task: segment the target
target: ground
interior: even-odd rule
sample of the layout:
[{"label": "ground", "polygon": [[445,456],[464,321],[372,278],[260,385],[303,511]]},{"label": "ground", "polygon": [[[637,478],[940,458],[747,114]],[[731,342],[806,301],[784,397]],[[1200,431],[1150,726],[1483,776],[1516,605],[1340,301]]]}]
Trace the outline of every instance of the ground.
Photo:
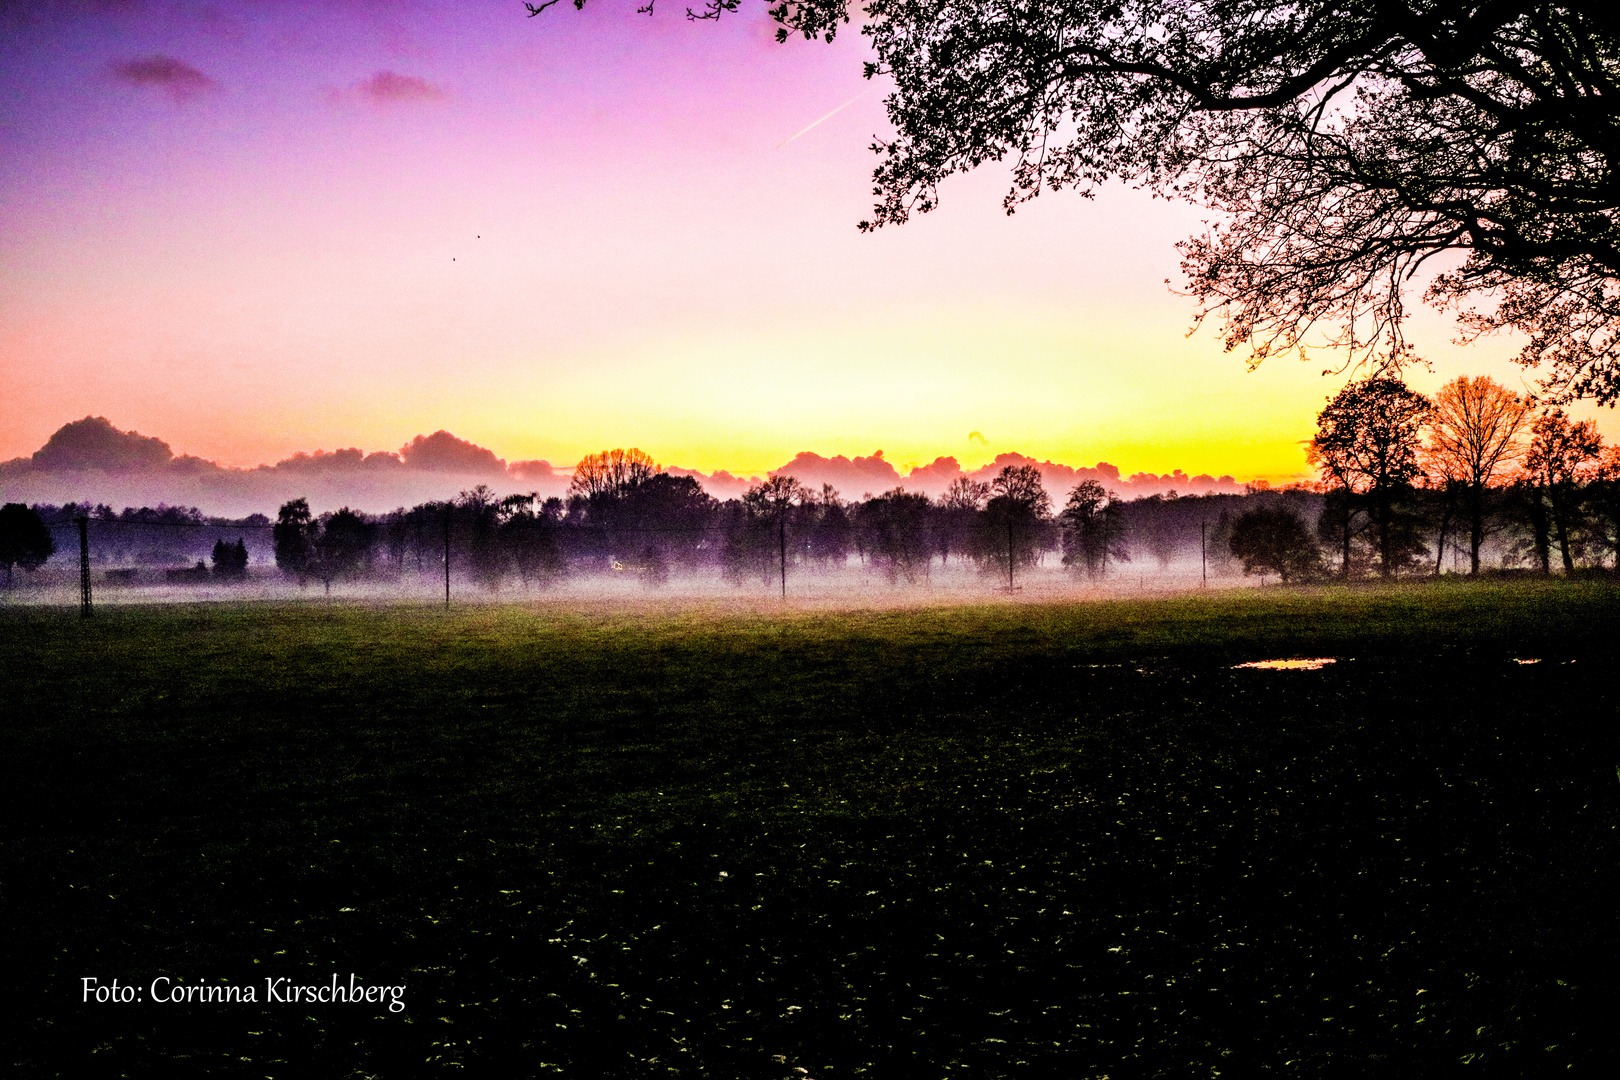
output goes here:
[{"label": "ground", "polygon": [[[6,1059],[15,1075],[412,1076],[465,1067],[464,1075],[751,1077],[1521,1075],[1614,1068],[1612,1014],[1620,829],[1614,678],[1620,589],[1592,581],[1244,591],[1153,599],[836,611],[650,602],[594,611],[560,603],[467,608],[309,603],[129,605],[80,622],[71,608],[0,608],[7,830],[3,854],[10,991]],[[252,985],[259,1003],[85,1003],[82,979],[125,985]],[[333,975],[404,988],[404,1007],[266,1002],[266,979],[326,984]],[[1236,668],[1243,661],[1335,657],[1316,671]]]}]

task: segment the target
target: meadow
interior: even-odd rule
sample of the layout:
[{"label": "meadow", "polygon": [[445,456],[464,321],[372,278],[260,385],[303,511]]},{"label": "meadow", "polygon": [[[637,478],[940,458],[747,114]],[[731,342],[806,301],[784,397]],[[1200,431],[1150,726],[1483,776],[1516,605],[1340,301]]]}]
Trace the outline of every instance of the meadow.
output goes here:
[{"label": "meadow", "polygon": [[[1612,1070],[1620,819],[1615,679],[1620,588],[1595,580],[1247,590],[1140,599],[859,609],[646,602],[591,609],[563,602],[481,607],[303,602],[118,606],[81,622],[69,608],[0,607],[4,702],[6,1059],[13,1075],[315,1076],[904,1077],[1516,1076]],[[82,978],[133,985],[257,985],[260,1003],[85,1003]],[[405,1006],[265,1002],[265,979],[325,984],[333,974],[404,987]],[[1239,668],[1244,661],[1335,657],[1318,671]]]}]

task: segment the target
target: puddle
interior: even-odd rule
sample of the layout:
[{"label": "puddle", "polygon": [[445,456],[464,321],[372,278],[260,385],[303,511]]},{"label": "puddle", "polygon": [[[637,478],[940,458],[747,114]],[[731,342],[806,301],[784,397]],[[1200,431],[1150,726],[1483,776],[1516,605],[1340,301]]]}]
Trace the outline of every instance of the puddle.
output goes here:
[{"label": "puddle", "polygon": [[1263,669],[1272,670],[1318,670],[1325,666],[1336,662],[1335,658],[1312,658],[1310,659],[1281,659],[1250,662],[1234,665],[1235,668]]},{"label": "puddle", "polygon": [[1528,665],[1540,663],[1540,658],[1526,659],[1514,658],[1513,662],[1520,665]]}]

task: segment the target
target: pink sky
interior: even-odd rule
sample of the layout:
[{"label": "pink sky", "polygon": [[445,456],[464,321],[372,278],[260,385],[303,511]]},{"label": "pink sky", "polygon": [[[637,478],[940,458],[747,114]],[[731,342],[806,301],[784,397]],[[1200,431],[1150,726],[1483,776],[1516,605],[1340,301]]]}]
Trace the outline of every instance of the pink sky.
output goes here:
[{"label": "pink sky", "polygon": [[[507,458],[570,462],[604,447],[638,445],[668,464],[748,475],[777,467],[801,451],[854,457],[880,448],[902,470],[950,454],[972,468],[1007,450],[1074,464],[1285,479],[1300,472],[1315,413],[1346,377],[1321,377],[1332,358],[1270,361],[1252,374],[1207,331],[1185,337],[1193,308],[1164,285],[1180,279],[1174,242],[1199,227],[1199,211],[1123,190],[1044,196],[1009,219],[999,210],[1004,176],[989,170],[946,186],[940,211],[871,236],[854,229],[870,207],[871,139],[886,132],[881,87],[861,79],[862,39],[776,45],[759,4],[717,24],[689,24],[674,6],[650,19],[609,0],[526,19],[520,2],[192,3],[82,1],[0,14],[0,459],[31,453],[61,424],[90,414],[167,439],[177,450],[244,467],[319,448],[387,449],[444,427]],[[1446,319],[1420,314],[1412,336],[1436,370],[1411,377],[1420,390],[1465,372],[1522,384],[1510,339],[1459,349]]]}]

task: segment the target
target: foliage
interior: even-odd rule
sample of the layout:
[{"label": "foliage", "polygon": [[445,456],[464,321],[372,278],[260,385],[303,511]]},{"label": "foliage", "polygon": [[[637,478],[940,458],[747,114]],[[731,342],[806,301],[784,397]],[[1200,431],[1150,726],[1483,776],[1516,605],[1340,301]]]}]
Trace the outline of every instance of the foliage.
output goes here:
[{"label": "foliage", "polygon": [[273,529],[276,565],[282,572],[303,577],[309,569],[314,550],[312,534],[318,527],[312,518],[307,499],[297,498],[284,504],[279,508],[277,521]]},{"label": "foliage", "polygon": [[1358,502],[1375,528],[1379,573],[1387,578],[1425,550],[1416,539],[1416,521],[1401,503],[1400,495],[1409,491],[1412,481],[1421,474],[1419,455],[1423,425],[1432,409],[1429,402],[1396,378],[1376,377],[1347,384],[1318,415],[1318,430],[1308,450],[1308,458],[1326,482],[1342,490],[1341,574],[1349,576],[1354,515]]},{"label": "foliage", "polygon": [[569,489],[570,493],[594,499],[603,496],[622,496],[660,472],[659,466],[649,455],[637,448],[627,450],[617,448],[586,456],[576,465]]},{"label": "foliage", "polygon": [[13,569],[17,564],[30,571],[42,566],[55,551],[55,544],[44,522],[36,511],[21,503],[8,503],[0,508],[0,563],[5,567],[7,588],[13,584]]},{"label": "foliage", "polygon": [[313,555],[307,565],[308,571],[321,580],[328,591],[334,579],[356,576],[369,567],[375,528],[358,513],[345,507],[336,512],[322,515],[318,524],[318,532],[313,532]]},{"label": "foliage", "polygon": [[1517,439],[1528,416],[1529,402],[1485,376],[1471,378],[1460,376],[1439,390],[1428,418],[1428,439],[1423,451],[1424,469],[1432,476],[1441,478],[1449,488],[1462,487],[1469,530],[1471,573],[1477,576],[1480,570],[1480,550],[1487,533],[1488,491],[1523,450]]},{"label": "foliage", "polygon": [[937,546],[932,527],[930,501],[926,496],[897,488],[861,503],[857,508],[855,524],[861,535],[861,545],[874,565],[880,568],[891,583],[903,578],[910,584],[928,577],[933,553]]},{"label": "foliage", "polygon": [[1259,506],[1239,516],[1233,524],[1228,543],[1231,554],[1243,563],[1243,573],[1275,573],[1284,583],[1313,576],[1321,564],[1320,551],[1299,518],[1282,506]]},{"label": "foliage", "polygon": [[[1545,365],[1549,391],[1613,401],[1620,392],[1620,265],[1614,156],[1609,145],[1620,75],[1620,40],[1600,5],[1461,4],[1458,0],[1278,4],[1257,0],[1140,0],[1012,5],[980,0],[876,0],[860,8],[876,58],[866,74],[893,80],[886,107],[896,135],[877,144],[875,228],[935,208],[945,178],[1010,158],[1013,163],[1007,210],[1045,190],[1094,188],[1116,178],[1211,207],[1222,223],[1183,244],[1184,267],[1203,316],[1220,315],[1227,347],[1248,346],[1254,360],[1304,346],[1314,328],[1325,342],[1368,358],[1381,346],[1399,362],[1407,284],[1441,252],[1463,252],[1465,261],[1432,281],[1430,302],[1463,308],[1471,333],[1513,328],[1527,336],[1519,361]],[[853,11],[847,0],[805,0],[771,8],[783,31],[830,38]],[[737,0],[711,0],[708,15],[736,7]]]},{"label": "foliage", "polygon": [[[1524,458],[1525,492],[1520,504],[1537,534],[1536,550],[1544,572],[1549,569],[1547,538],[1539,532],[1549,527],[1559,548],[1565,572],[1572,572],[1575,566],[1581,529],[1578,489],[1602,453],[1602,441],[1592,420],[1571,422],[1564,410],[1555,408],[1547,411],[1536,419],[1531,428],[1532,439]],[[1546,515],[1536,513],[1531,503],[1545,503]]]},{"label": "foliage", "polygon": [[1129,555],[1123,544],[1118,498],[1094,479],[1086,479],[1071,490],[1059,519],[1065,530],[1063,540],[1063,563],[1095,580],[1105,575],[1109,557],[1129,562]]},{"label": "foliage", "polygon": [[233,546],[222,539],[216,541],[211,558],[214,576],[223,580],[241,580],[246,578],[249,557],[245,542],[241,537]]}]

